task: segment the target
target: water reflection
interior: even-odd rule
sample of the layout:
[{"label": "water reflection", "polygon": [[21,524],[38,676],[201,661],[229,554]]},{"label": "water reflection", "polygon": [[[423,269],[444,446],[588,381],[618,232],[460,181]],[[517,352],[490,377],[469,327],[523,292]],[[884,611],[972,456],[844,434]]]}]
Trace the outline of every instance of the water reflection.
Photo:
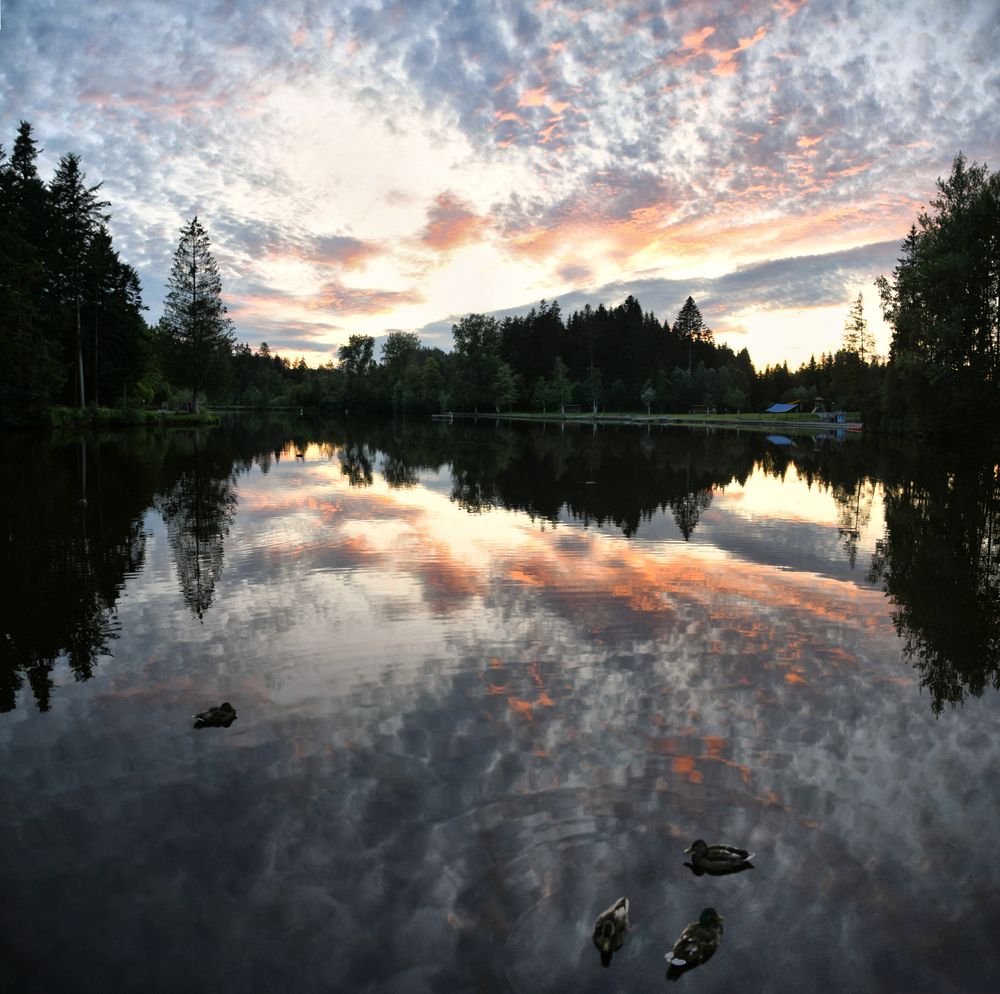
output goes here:
[{"label": "water reflection", "polygon": [[[702,907],[726,914],[725,950],[684,982],[705,991],[814,989],[823,990],[987,989],[1000,972],[995,894],[1000,871],[966,859],[1000,816],[990,778],[1000,752],[999,704],[989,695],[937,720],[921,698],[890,616],[895,595],[867,582],[865,564],[898,521],[881,496],[906,481],[893,453],[828,441],[776,447],[760,436],[393,423],[370,426],[265,420],[202,434],[88,440],[86,521],[73,520],[82,478],[78,446],[45,455],[62,504],[45,519],[74,539],[52,549],[100,563],[93,538],[105,527],[110,547],[137,529],[129,567],[115,557],[106,605],[116,621],[115,657],[101,656],[97,679],[76,685],[67,666],[52,669],[49,714],[22,707],[0,720],[0,785],[7,804],[0,849],[19,854],[0,868],[0,952],[18,990],[210,988],[256,991],[586,991],[662,989],[665,950]],[[762,854],[754,874],[690,874],[679,854],[698,833],[750,844]],[[630,897],[628,936],[605,972],[593,943],[594,914],[618,893]],[[214,548],[209,598],[191,601],[178,545]],[[227,729],[192,730],[191,714],[228,698],[240,712]],[[8,500],[3,506],[14,550],[26,561],[31,519]],[[203,531],[165,503],[186,492],[208,503]],[[860,512],[854,568],[840,532],[846,507]],[[34,619],[71,631],[58,600]],[[51,485],[43,473],[25,495],[43,508]],[[34,466],[22,449],[4,463]],[[695,499],[698,515],[674,513]]]},{"label": "water reflection", "polygon": [[894,607],[893,619],[903,642],[903,653],[920,674],[921,686],[929,691],[932,709],[939,714],[946,705],[960,704],[967,695],[980,696],[987,687],[1000,688],[1000,490],[997,465],[992,460],[982,463],[963,460],[948,463],[925,460],[902,465],[892,462],[886,475],[885,498],[886,530],[871,564],[871,579],[883,586]]},{"label": "water reflection", "polygon": [[145,514],[155,506],[167,522],[180,585],[191,610],[200,618],[208,608],[222,567],[224,539],[236,508],[235,477],[262,459],[261,444],[284,450],[285,426],[260,433],[260,426],[234,425],[225,433],[128,433],[61,443],[53,438],[9,438],[0,470],[0,515],[8,539],[0,545],[0,569],[6,577],[0,645],[0,712],[14,709],[18,692],[27,681],[40,711],[51,707],[52,671],[63,659],[76,680],[89,680],[101,658],[109,656],[118,633],[118,601],[129,577],[142,570],[146,549]]},{"label": "water reflection", "polygon": [[[10,538],[4,547],[6,576],[17,577],[4,606],[9,618],[0,643],[0,710],[10,710],[26,681],[42,711],[51,705],[53,667],[63,658],[77,680],[88,679],[117,636],[116,603],[127,578],[142,568],[145,552],[144,514],[152,506],[165,521],[178,583],[191,612],[200,620],[211,607],[224,566],[226,540],[237,514],[239,477],[256,467],[265,474],[284,457],[303,464],[309,446],[336,463],[351,488],[371,488],[377,475],[393,490],[416,488],[423,473],[448,474],[451,500],[474,514],[498,508],[522,511],[534,522],[557,526],[566,519],[586,527],[615,528],[628,538],[663,531],[654,522],[669,513],[680,539],[691,542],[720,494],[726,502],[752,475],[784,481],[790,472],[809,490],[827,490],[836,506],[834,528],[848,566],[855,567],[876,506],[886,519],[876,548],[866,552],[868,581],[882,586],[895,608],[894,618],[906,658],[914,664],[934,711],[1000,685],[998,555],[993,539],[998,513],[996,466],[916,461],[912,452],[853,444],[823,435],[774,446],[764,435],[548,425],[540,428],[415,422],[321,424],[270,419],[260,424],[235,420],[218,431],[158,436],[138,434],[65,444],[33,443],[30,461],[13,451],[4,464],[9,484],[1,499]],[[458,564],[437,576],[451,597],[465,585]],[[784,548],[796,525],[768,533],[772,550]],[[534,580],[552,585],[551,570],[540,565]]]},{"label": "water reflection", "polygon": [[206,444],[203,433],[195,433],[188,439],[184,439],[186,451],[178,452],[179,445],[171,453],[176,462],[176,476],[153,502],[167,526],[170,543],[184,600],[200,620],[211,605],[215,586],[223,570],[225,540],[237,508],[237,499],[232,454],[217,446]]}]

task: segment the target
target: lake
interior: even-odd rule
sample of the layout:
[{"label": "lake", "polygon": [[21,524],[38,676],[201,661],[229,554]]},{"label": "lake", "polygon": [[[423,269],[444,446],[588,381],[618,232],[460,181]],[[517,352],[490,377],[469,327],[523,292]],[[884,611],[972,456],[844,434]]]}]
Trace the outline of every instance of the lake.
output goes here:
[{"label": "lake", "polygon": [[[234,417],[205,432],[136,433],[62,440],[15,437],[3,442],[3,629],[0,647],[0,962],[7,991],[474,992],[650,991],[667,986],[664,957],[685,925],[710,906],[726,919],[719,951],[676,985],[701,992],[1000,991],[1000,870],[994,835],[1000,822],[1000,593],[998,469],[994,460],[877,443],[869,438],[567,424],[313,421]],[[755,850],[753,870],[722,876],[694,873],[684,852],[696,837]],[[590,938],[596,916],[622,894],[630,898],[630,932],[606,968]],[[193,728],[192,715],[229,700],[239,715],[228,727]]]}]

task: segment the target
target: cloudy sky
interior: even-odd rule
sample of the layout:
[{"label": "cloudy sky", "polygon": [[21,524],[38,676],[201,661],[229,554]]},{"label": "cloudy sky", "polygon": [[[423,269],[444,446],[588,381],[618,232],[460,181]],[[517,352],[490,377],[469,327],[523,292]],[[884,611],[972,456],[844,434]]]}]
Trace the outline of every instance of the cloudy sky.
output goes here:
[{"label": "cloudy sky", "polygon": [[893,267],[899,243],[958,152],[1000,168],[1000,8],[994,0],[682,0],[493,0],[295,0],[278,3],[182,0],[0,0],[0,140],[9,149],[20,119],[30,120],[43,147],[41,173],[48,179],[60,155],[74,150],[113,206],[112,232],[122,256],[140,271],[152,321],[158,317],[180,225],[197,213],[210,233],[239,339],[315,363],[328,361],[349,334],[418,330],[430,344],[451,347],[450,323],[469,311],[508,313],[554,298],[567,310],[636,295],[644,308],[672,322],[687,295],[693,295],[719,339],[749,351],[758,367],[787,358],[792,364],[837,347],[850,301],[863,290],[868,318],[887,347],[871,281]]}]

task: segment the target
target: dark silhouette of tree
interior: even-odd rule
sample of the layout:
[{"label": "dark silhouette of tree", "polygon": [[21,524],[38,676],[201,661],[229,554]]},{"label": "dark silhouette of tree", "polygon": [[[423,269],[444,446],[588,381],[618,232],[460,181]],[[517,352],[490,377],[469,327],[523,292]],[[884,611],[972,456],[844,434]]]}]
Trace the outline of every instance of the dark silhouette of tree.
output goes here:
[{"label": "dark silhouette of tree", "polygon": [[696,341],[709,340],[712,334],[710,329],[704,323],[701,312],[693,298],[689,296],[680,310],[673,325],[673,332],[683,339]]},{"label": "dark silhouette of tree", "polygon": [[221,280],[206,231],[196,216],[181,231],[181,238],[174,257],[160,329],[165,340],[168,365],[175,382],[191,389],[191,410],[198,411],[200,394],[216,387],[226,379],[234,341],[231,319],[227,318],[221,294]]},{"label": "dark silhouette of tree", "polygon": [[8,421],[40,421],[49,407],[55,403],[95,404],[105,396],[119,397],[145,377],[150,354],[137,274],[119,258],[106,225],[108,203],[97,198],[101,185],[87,185],[78,155],[64,155],[48,185],[39,178],[36,163],[39,150],[30,125],[22,120],[9,161],[0,147],[0,324],[5,334],[5,362],[0,370],[0,409]]},{"label": "dark silhouette of tree", "polygon": [[101,228],[111,217],[104,210],[110,203],[98,199],[97,194],[102,184],[87,187],[78,155],[70,153],[61,158],[49,187],[52,215],[52,235],[50,240],[51,264],[56,290],[63,303],[63,310],[71,312],[74,331],[72,348],[77,374],[76,390],[79,406],[86,406],[82,306],[87,274],[86,268],[91,245]]},{"label": "dark silhouette of tree", "polygon": [[922,212],[901,246],[902,253],[891,277],[877,279],[883,312],[893,331],[885,389],[884,417],[889,425],[942,433],[962,426],[988,423],[1000,407],[997,387],[1000,382],[1000,173],[990,174],[985,164],[968,164],[961,152],[955,159],[950,177],[937,181],[938,194],[929,211]]},{"label": "dark silhouette of tree", "polygon": [[398,374],[418,357],[421,347],[421,341],[419,335],[414,332],[395,331],[390,333],[382,347],[381,364],[392,374]]},{"label": "dark silhouette of tree", "polygon": [[355,376],[367,376],[375,369],[374,350],[374,338],[368,335],[351,334],[347,343],[338,349],[338,357],[341,367],[348,373]]},{"label": "dark silhouette of tree", "polygon": [[0,366],[0,411],[9,419],[37,416],[59,389],[61,378],[58,360],[58,344],[54,342],[45,318],[44,303],[47,297],[47,271],[38,240],[46,225],[46,191],[34,165],[38,150],[28,123],[22,120],[10,162],[0,145],[0,326],[4,331],[4,361]]},{"label": "dark silhouette of tree", "polygon": [[863,296],[860,292],[852,304],[844,326],[843,345],[844,350],[857,355],[862,364],[874,358],[875,341],[864,315],[864,307]]},{"label": "dark silhouette of tree", "polygon": [[509,410],[517,397],[517,385],[514,374],[507,362],[500,361],[497,365],[492,387],[495,409],[498,414],[504,406]]},{"label": "dark silhouette of tree", "polygon": [[454,388],[458,401],[477,410],[480,404],[491,404],[493,400],[493,385],[500,362],[501,330],[495,318],[480,314],[469,314],[452,328],[456,366],[456,383]]}]

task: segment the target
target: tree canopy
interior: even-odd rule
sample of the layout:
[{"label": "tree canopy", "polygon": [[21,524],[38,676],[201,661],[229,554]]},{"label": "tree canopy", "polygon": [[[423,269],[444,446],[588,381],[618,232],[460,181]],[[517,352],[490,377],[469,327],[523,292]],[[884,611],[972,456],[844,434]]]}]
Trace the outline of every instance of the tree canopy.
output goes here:
[{"label": "tree canopy", "polygon": [[119,397],[135,388],[146,372],[148,341],[138,275],[115,251],[108,225],[110,204],[99,197],[101,183],[88,184],[79,156],[71,152],[61,157],[51,180],[46,184],[38,173],[39,144],[30,123],[21,120],[9,160],[0,145],[0,326],[3,330],[4,355],[0,367],[0,412],[8,422],[36,420],[50,405],[96,403],[98,396]]},{"label": "tree canopy", "polygon": [[[886,320],[893,328],[886,396],[887,422],[919,426],[926,430],[950,430],[974,413],[995,415],[998,405],[997,386],[1000,379],[1000,173],[990,174],[986,164],[969,164],[961,153],[955,158],[949,178],[937,180],[937,194],[929,210],[921,212],[902,244],[901,255],[891,277],[880,277],[877,283]],[[944,403],[928,405],[928,400],[940,400]]]}]

